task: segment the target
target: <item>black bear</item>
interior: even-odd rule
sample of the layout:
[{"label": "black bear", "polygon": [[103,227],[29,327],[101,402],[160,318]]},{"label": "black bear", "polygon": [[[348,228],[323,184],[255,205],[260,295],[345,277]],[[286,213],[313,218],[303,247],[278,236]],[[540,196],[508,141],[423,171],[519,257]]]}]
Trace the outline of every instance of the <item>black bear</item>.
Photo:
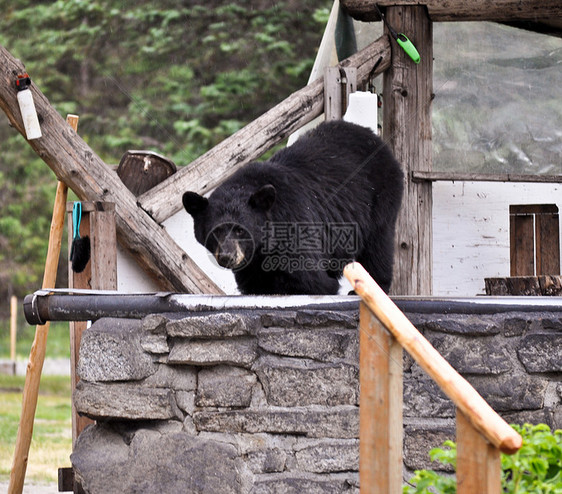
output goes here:
[{"label": "black bear", "polygon": [[221,266],[232,269],[241,294],[336,294],[339,289],[339,279],[346,264],[354,260],[360,262],[384,290],[388,292],[392,279],[394,230],[403,190],[403,173],[399,164],[383,141],[368,128],[342,121],[330,121],[319,125],[296,141],[293,145],[278,152],[268,161],[250,163],[236,172],[213,192],[208,199],[194,192],[186,192],[183,196],[183,204],[187,212],[193,216],[196,239],[210,251]]}]

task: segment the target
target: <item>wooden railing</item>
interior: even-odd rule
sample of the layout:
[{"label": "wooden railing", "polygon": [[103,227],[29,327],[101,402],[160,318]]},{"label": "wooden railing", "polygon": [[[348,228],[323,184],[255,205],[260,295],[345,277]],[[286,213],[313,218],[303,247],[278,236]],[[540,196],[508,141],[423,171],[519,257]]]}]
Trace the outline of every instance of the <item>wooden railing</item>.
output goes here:
[{"label": "wooden railing", "polygon": [[439,386],[457,407],[457,494],[499,494],[501,490],[501,469],[500,452],[514,454],[522,445],[522,437],[502,419],[464,378],[456,371],[422,335],[375,282],[360,264],[352,263],[345,268],[344,274],[362,300],[360,312],[360,450],[359,469],[361,494],[399,494],[402,488],[402,347],[406,350]]}]

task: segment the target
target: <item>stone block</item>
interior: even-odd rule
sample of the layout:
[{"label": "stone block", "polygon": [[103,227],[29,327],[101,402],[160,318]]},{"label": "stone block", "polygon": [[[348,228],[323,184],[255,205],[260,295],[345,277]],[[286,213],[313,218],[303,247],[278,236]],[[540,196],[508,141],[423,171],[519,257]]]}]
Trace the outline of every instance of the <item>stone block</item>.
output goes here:
[{"label": "stone block", "polygon": [[194,367],[184,366],[170,366],[163,364],[158,364],[157,371],[143,381],[143,385],[158,388],[168,388],[177,391],[194,391],[197,386],[197,371]]},{"label": "stone block", "polygon": [[523,334],[528,330],[531,324],[531,320],[523,314],[519,316],[515,315],[512,317],[505,318],[503,321],[503,335],[507,337],[521,336]]},{"label": "stone block", "polygon": [[508,350],[505,343],[501,340],[485,338],[468,338],[447,336],[431,337],[431,343],[441,354],[459,373],[478,374],[490,374],[495,375],[510,371],[512,367]]},{"label": "stone block", "polygon": [[491,316],[484,316],[462,315],[454,314],[456,315],[440,316],[421,324],[421,331],[428,330],[452,334],[472,336],[488,336],[498,334],[500,331],[497,321]]},{"label": "stone block", "polygon": [[359,441],[356,439],[341,439],[337,440],[331,439],[318,441],[311,443],[307,440],[307,444],[297,447],[295,455],[298,470],[303,471],[317,473],[328,473],[350,471],[358,471],[359,467]]},{"label": "stone block", "polygon": [[301,326],[309,328],[321,327],[322,328],[337,328],[358,329],[359,321],[359,312],[355,311],[351,312],[347,311],[311,310],[299,310],[296,314],[296,323]]},{"label": "stone block", "polygon": [[544,379],[531,377],[524,374],[519,375],[513,374],[504,374],[497,376],[467,376],[467,379],[490,405],[495,410],[499,412],[529,410],[534,410],[542,408],[544,404],[544,395],[548,382]]},{"label": "stone block", "polygon": [[430,417],[434,418],[447,417],[453,417],[455,414],[455,409],[453,403],[443,392],[435,382],[421,370],[417,364],[414,364],[412,374],[408,373],[404,374],[404,395],[403,399],[404,405],[403,413],[404,417]]},{"label": "stone block", "polygon": [[529,373],[535,373],[562,372],[562,333],[539,333],[525,336],[520,342],[518,346],[517,353],[519,358]]},{"label": "stone block", "polygon": [[285,407],[316,405],[353,405],[358,404],[359,385],[357,367],[342,362],[335,364],[325,364],[303,359],[281,359],[273,357],[263,357],[253,366],[263,386],[267,401],[271,405]]},{"label": "stone block", "polygon": [[253,473],[266,473],[281,472],[285,470],[287,458],[287,453],[279,448],[273,448],[269,449],[264,449],[252,451],[247,454],[247,459],[246,461],[249,468]]},{"label": "stone block", "polygon": [[438,427],[431,425],[425,426],[406,426],[404,432],[404,441],[403,445],[404,463],[410,470],[425,469],[430,469],[444,471],[453,472],[454,468],[450,466],[445,466],[436,461],[434,462],[430,461],[429,451],[434,448],[441,447],[445,440],[450,440],[455,441],[456,437],[456,432],[454,428]]},{"label": "stone block", "polygon": [[274,408],[254,410],[222,411],[195,411],[193,418],[197,431],[233,433],[256,433],[291,434],[304,435],[308,437],[357,438],[359,430],[359,420],[358,407],[350,406],[341,406],[337,407],[289,408]]},{"label": "stone block", "polygon": [[274,354],[295,357],[304,357],[322,361],[333,361],[345,357],[352,336],[351,332],[341,332],[323,330],[299,329],[284,329],[276,328],[274,329],[264,329],[259,332],[258,337],[258,343],[259,347],[268,352]]},{"label": "stone block", "polygon": [[203,366],[225,364],[246,367],[250,367],[257,357],[257,341],[253,338],[233,338],[235,339],[217,340],[190,340],[182,339],[174,341],[167,360],[168,364],[183,364]]},{"label": "stone block", "polygon": [[132,384],[94,384],[80,381],[74,393],[74,401],[77,412],[95,419],[107,418],[122,419],[152,419],[165,420],[173,418],[183,419],[183,414],[178,410],[172,390],[157,388],[147,388]]},{"label": "stone block", "polygon": [[71,457],[72,463],[84,489],[88,494],[104,494],[112,492],[154,494],[183,492],[187,494],[208,493],[240,494],[246,469],[241,459],[237,458],[235,448],[227,444],[198,438],[182,432],[163,434],[153,430],[141,429],[135,433],[129,445],[109,426],[96,425],[87,429],[80,435],[74,452]]},{"label": "stone block", "polygon": [[219,366],[201,370],[198,375],[198,385],[195,405],[202,407],[249,407],[252,396],[252,389],[257,381],[256,375],[254,373],[238,367],[223,366]]},{"label": "stone block", "polygon": [[137,380],[143,379],[155,372],[157,368],[150,355],[145,352],[141,345],[141,321],[131,319],[103,318],[97,321],[83,333],[80,348],[80,353],[77,371],[80,378],[85,381],[98,382]]},{"label": "stone block", "polygon": [[283,473],[281,474],[270,474],[258,476],[256,478],[251,494],[351,494],[358,494],[358,490],[355,485],[356,481],[352,478],[352,475],[328,476],[322,475],[291,473]]},{"label": "stone block", "polygon": [[211,313],[194,313],[180,319],[170,320],[167,324],[166,329],[168,335],[173,337],[194,338],[228,338],[236,336],[243,336],[251,334],[255,323],[256,317],[233,312],[215,312]]},{"label": "stone block", "polygon": [[555,331],[562,332],[562,317],[558,314],[541,314],[540,321],[540,323],[543,329]]}]

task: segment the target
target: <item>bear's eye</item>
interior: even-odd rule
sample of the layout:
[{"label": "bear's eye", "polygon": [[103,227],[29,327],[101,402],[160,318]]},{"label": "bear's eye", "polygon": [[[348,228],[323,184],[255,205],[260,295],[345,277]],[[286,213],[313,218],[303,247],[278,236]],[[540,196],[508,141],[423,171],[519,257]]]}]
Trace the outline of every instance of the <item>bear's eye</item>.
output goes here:
[{"label": "bear's eye", "polygon": [[238,226],[234,226],[232,232],[235,236],[239,238],[244,236],[245,231],[242,227]]}]

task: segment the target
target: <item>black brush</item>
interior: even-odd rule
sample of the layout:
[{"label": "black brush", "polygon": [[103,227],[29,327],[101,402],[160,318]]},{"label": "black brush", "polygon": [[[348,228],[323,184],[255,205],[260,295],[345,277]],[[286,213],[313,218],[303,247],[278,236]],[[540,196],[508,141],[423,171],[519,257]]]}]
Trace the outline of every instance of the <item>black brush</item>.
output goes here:
[{"label": "black brush", "polygon": [[71,267],[74,272],[79,273],[84,270],[90,259],[91,249],[90,244],[90,240],[88,236],[81,237],[79,232],[82,213],[82,206],[80,202],[75,202],[73,206],[73,239],[70,254]]}]

